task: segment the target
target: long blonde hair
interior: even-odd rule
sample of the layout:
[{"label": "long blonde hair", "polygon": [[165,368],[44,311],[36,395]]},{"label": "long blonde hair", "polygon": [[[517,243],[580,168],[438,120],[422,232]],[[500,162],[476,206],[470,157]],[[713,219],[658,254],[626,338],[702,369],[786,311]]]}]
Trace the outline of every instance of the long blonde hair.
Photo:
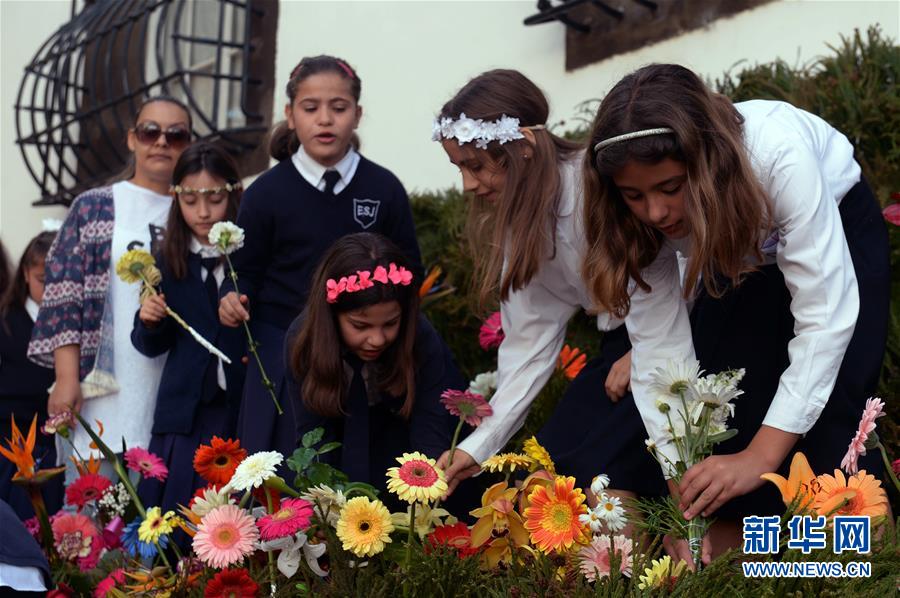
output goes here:
[{"label": "long blonde hair", "polygon": [[535,84],[517,70],[498,69],[483,73],[470,81],[441,109],[441,117],[457,118],[464,112],[469,118],[493,121],[505,115],[519,119],[520,127],[533,127],[534,145],[531,159],[524,158],[525,150],[530,148],[529,141],[522,139],[504,143],[490,142],[485,150],[470,149],[475,152],[487,152],[493,164],[505,171],[505,186],[496,202],[472,197],[467,219],[466,235],[472,249],[475,264],[474,279],[479,301],[482,306],[498,296],[501,301],[507,299],[510,292],[524,288],[537,272],[542,261],[555,255],[555,230],[561,192],[559,166],[582,146],[556,136],[543,127],[549,115],[549,106],[545,96]]},{"label": "long blonde hair", "polygon": [[[744,275],[755,268],[746,260],[748,255],[761,260],[762,235],[771,223],[770,200],[752,169],[743,141],[743,118],[727,97],[711,92],[695,73],[678,65],[658,64],[641,68],[622,79],[603,100],[591,129],[589,147],[583,166],[585,231],[588,248],[583,264],[583,277],[598,306],[622,318],[630,309],[629,279],[633,279],[642,290],[651,291],[640,272],[656,258],[663,241],[663,233],[640,222],[626,205],[612,177],[631,160],[654,165],[667,157],[684,163],[687,175],[684,194],[685,223],[691,235],[690,255],[684,286],[685,297],[691,295],[699,277],[711,296],[722,296],[722,276],[732,285],[739,285]],[[659,127],[669,127],[674,133],[624,140],[594,151],[596,143],[625,133]]]}]

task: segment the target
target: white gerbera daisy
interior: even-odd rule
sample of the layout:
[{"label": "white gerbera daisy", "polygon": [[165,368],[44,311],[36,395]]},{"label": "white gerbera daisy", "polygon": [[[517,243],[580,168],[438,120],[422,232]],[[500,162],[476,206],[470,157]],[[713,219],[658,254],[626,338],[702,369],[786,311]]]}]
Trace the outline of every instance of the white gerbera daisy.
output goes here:
[{"label": "white gerbera daisy", "polygon": [[651,381],[648,389],[662,398],[678,398],[682,394],[686,394],[698,379],[701,372],[699,362],[693,358],[682,362],[668,360],[666,368],[656,368],[654,372],[650,374]]},{"label": "white gerbera daisy", "polygon": [[215,508],[227,504],[236,504],[230,495],[230,488],[227,486],[218,491],[213,488],[204,489],[202,495],[197,497],[191,507],[191,511],[198,516],[202,518]]},{"label": "white gerbera daisy", "polygon": [[240,491],[246,491],[260,486],[268,479],[275,476],[276,469],[283,461],[283,457],[278,451],[261,451],[247,457],[238,465],[229,484],[234,489]]},{"label": "white gerbera daisy", "polygon": [[331,489],[328,485],[321,484],[321,485],[310,487],[301,497],[313,504],[316,514],[330,525],[335,526],[340,516],[340,513],[347,501],[342,491]]}]

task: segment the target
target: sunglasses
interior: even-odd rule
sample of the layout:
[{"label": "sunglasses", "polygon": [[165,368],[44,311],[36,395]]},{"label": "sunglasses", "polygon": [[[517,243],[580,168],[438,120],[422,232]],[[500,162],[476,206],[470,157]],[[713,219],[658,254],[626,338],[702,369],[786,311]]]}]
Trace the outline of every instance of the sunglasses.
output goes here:
[{"label": "sunglasses", "polygon": [[174,148],[179,149],[189,145],[191,138],[191,133],[189,129],[179,126],[169,128],[164,131],[156,122],[145,122],[138,125],[134,128],[134,132],[137,139],[140,143],[148,145],[154,144],[158,139],[160,135],[164,135],[166,144]]}]

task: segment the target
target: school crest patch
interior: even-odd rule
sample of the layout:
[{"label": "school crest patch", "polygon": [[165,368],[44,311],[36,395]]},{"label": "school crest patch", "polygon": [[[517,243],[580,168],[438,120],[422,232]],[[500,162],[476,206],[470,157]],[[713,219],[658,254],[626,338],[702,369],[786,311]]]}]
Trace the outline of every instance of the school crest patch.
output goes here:
[{"label": "school crest patch", "polygon": [[380,206],[380,200],[362,199],[353,198],[353,215],[354,219],[363,229],[367,229],[375,223]]}]

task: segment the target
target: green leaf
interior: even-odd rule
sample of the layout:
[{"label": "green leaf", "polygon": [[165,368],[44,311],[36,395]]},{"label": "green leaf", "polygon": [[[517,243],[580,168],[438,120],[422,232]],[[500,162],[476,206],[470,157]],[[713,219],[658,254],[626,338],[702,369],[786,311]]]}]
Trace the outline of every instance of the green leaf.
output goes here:
[{"label": "green leaf", "polygon": [[317,453],[315,449],[302,447],[295,450],[292,456],[288,460],[287,464],[290,469],[298,473],[304,473],[310,465],[315,460]]},{"label": "green leaf", "polygon": [[330,442],[321,446],[318,450],[318,454],[321,455],[336,449],[341,446],[341,442]]},{"label": "green leaf", "polygon": [[729,439],[737,435],[738,431],[737,429],[729,429],[722,432],[715,434],[710,435],[707,440],[707,445],[711,446]]},{"label": "green leaf", "polygon": [[324,435],[324,428],[319,427],[304,434],[302,438],[301,443],[303,447],[308,448],[312,447],[316,444],[321,441]]}]

